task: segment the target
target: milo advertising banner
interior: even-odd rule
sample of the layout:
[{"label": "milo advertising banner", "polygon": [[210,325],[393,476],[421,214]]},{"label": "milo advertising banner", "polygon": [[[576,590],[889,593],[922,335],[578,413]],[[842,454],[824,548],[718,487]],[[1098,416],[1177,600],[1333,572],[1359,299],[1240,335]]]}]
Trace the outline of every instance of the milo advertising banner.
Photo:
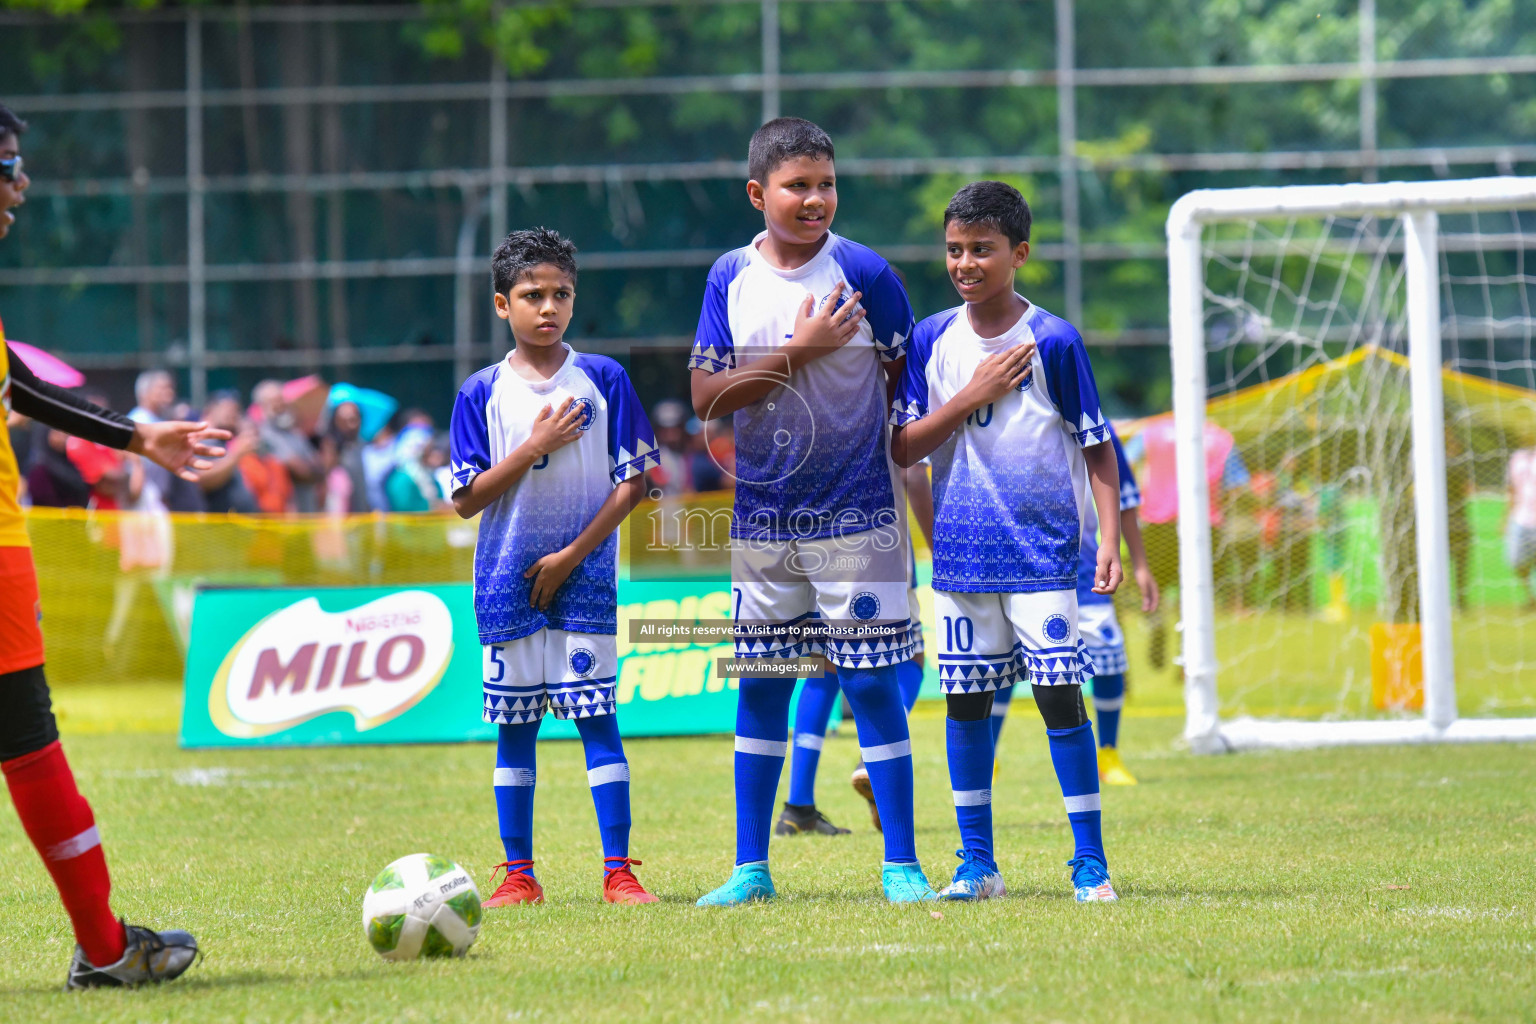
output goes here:
[{"label": "milo advertising banner", "polygon": [[[481,721],[482,660],[469,583],[399,588],[284,589],[199,589],[192,606],[180,741],[186,747],[363,743],[407,743],[494,740],[496,728]],[[730,592],[701,581],[621,583],[617,699],[622,732],[631,737],[733,732],[737,680],[720,678],[717,659],[731,654],[729,644],[688,640],[630,643],[628,622],[640,618],[683,623],[727,619]],[[540,735],[549,738],[576,737],[575,726],[549,714]]]}]

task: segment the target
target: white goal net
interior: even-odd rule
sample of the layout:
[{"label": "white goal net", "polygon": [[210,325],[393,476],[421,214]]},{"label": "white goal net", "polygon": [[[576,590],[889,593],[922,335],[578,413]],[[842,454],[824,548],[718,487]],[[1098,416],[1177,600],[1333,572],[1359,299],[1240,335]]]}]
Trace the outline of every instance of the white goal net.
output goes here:
[{"label": "white goal net", "polygon": [[1175,204],[1168,221],[1177,493],[1178,583],[1188,740],[1197,751],[1353,743],[1536,738],[1536,623],[1529,570],[1536,564],[1536,177],[1457,181],[1244,189],[1192,192]]}]

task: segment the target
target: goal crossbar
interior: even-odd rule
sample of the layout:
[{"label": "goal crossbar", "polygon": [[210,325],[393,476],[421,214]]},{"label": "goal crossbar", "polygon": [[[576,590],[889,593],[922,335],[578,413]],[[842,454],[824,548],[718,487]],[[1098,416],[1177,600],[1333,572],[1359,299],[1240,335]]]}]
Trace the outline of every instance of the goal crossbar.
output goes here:
[{"label": "goal crossbar", "polygon": [[[1438,214],[1536,209],[1536,177],[1508,176],[1465,180],[1245,188],[1191,191],[1174,203],[1167,220],[1170,303],[1170,333],[1179,517],[1180,595],[1187,742],[1197,753],[1270,747],[1291,748],[1349,744],[1536,739],[1536,719],[1461,719],[1457,712],[1451,631],[1450,558],[1445,490]],[[1224,221],[1296,218],[1301,216],[1402,217],[1403,226],[1415,504],[1425,712],[1421,720],[1315,722],[1244,719],[1224,723],[1219,716],[1210,509],[1205,457],[1206,357],[1202,232],[1205,225]]]}]

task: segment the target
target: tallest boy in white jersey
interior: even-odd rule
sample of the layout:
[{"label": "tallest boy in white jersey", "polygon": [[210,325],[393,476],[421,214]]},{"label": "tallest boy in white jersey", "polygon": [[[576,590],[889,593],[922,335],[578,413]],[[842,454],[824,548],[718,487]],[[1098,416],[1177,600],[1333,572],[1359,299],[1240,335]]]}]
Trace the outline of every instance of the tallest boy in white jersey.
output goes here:
[{"label": "tallest boy in white jersey", "polygon": [[[833,143],[821,128],[798,118],[779,118],[758,128],[749,145],[749,199],[765,216],[765,229],[752,243],[721,257],[711,269],[691,363],[693,406],[702,421],[734,414],[737,479],[733,520],[733,616],[737,624],[736,657],[764,660],[763,674],[740,680],[735,753],[738,858],[731,880],[699,901],[701,905],[732,905],[775,895],[766,859],[775,794],[787,747],[789,703],[797,673],[776,674],[767,663],[825,653],[854,712],[886,843],[882,887],[894,903],[934,898],[914,855],[911,746],[895,668],[910,657],[904,503],[888,453],[884,411],[914,322],[905,290],[885,260],[869,249],[829,232],[837,205]],[[807,639],[806,625],[821,625],[826,633]]]}]

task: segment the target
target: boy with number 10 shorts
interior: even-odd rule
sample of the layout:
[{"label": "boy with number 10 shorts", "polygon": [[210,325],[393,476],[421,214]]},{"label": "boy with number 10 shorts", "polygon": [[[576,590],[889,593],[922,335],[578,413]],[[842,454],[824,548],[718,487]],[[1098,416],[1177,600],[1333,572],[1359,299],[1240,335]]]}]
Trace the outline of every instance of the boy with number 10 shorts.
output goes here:
[{"label": "boy with number 10 shorts", "polygon": [[[740,678],[734,761],[737,820],[736,868],[728,882],[698,900],[702,906],[730,906],[774,897],[767,857],[775,794],[788,746],[789,708],[799,658],[825,654],[852,709],[885,837],[882,889],[893,903],[935,898],[917,862],[913,828],[913,770],[906,716],[895,667],[909,658],[908,543],[894,468],[889,461],[884,409],[913,323],[910,303],[891,267],[873,251],[830,233],[837,202],[833,142],[818,126],[797,118],[779,118],[760,126],[750,142],[748,197],[765,218],[765,231],[750,244],[720,257],[710,272],[691,364],[693,405],[704,423],[734,413],[737,479],[732,523],[735,659],[765,666]],[[787,675],[772,665],[792,661]]]},{"label": "boy with number 10 shorts", "polygon": [[991,799],[993,744],[990,710],[995,692],[1029,674],[1075,841],[1072,881],[1078,901],[1113,901],[1103,844],[1094,739],[1080,692],[1088,660],[1080,632],[1076,587],[1081,539],[1090,500],[1103,527],[1092,592],[1109,595],[1119,586],[1119,487],[1116,461],[1087,354],[1077,330],[1014,292],[1015,275],[1028,258],[1031,214],[1023,197],[1006,183],[983,180],[957,192],[945,213],[946,267],[965,305],[923,320],[914,334],[893,412],[893,457],[905,467],[931,454],[934,474],[933,588],[940,677],[948,705],[946,737],[953,796],[962,839],[961,863],[941,898],[978,901],[1006,891],[993,854]]},{"label": "boy with number 10 shorts", "polygon": [[496,314],[508,322],[515,346],[505,359],[471,376],[458,391],[450,427],[455,510],[466,519],[482,512],[475,558],[474,602],[483,654],[483,719],[498,726],[497,760],[492,776],[507,874],[484,906],[543,902],[543,891],[533,871],[532,835],[537,733],[546,710],[575,723],[583,743],[604,854],[604,901],[632,904],[656,902],[634,876],[629,851],[629,771],[615,717],[617,528],[642,498],[644,469],[658,465],[654,434],[626,372],[611,358],[575,352],[562,340],[572,317],[576,281],[575,246],[553,231],[541,228],[514,232],[497,248],[492,261]]}]

